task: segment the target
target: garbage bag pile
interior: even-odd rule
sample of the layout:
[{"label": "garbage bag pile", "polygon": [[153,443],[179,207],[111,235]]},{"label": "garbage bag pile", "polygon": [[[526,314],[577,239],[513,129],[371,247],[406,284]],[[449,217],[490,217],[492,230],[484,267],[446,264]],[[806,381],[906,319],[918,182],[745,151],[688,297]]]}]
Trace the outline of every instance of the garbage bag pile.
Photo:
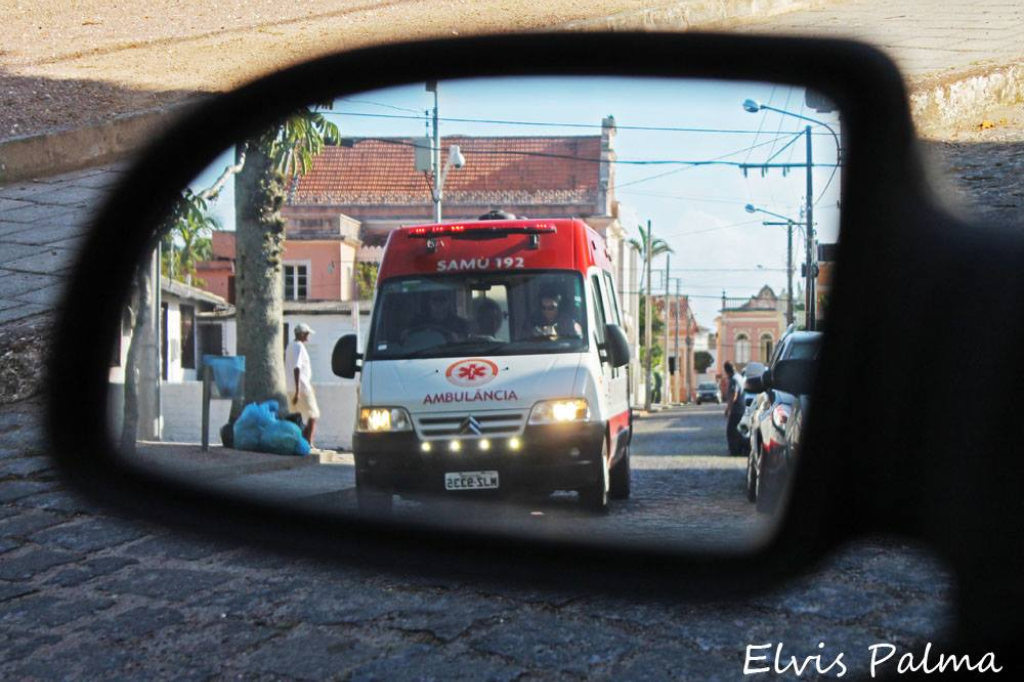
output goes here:
[{"label": "garbage bag pile", "polygon": [[250,403],[245,407],[233,426],[234,448],[238,449],[276,454],[304,456],[310,453],[310,445],[302,435],[301,429],[294,422],[284,419],[278,418],[279,405],[276,400],[269,400],[261,403]]}]

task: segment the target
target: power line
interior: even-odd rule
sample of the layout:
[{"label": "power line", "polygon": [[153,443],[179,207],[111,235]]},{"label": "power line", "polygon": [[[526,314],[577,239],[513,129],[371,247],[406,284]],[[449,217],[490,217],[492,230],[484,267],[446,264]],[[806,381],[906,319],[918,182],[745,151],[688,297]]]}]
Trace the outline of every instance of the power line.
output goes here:
[{"label": "power line", "polygon": [[[482,119],[455,117],[439,117],[438,121],[445,122],[534,127],[553,127],[591,129],[602,129],[604,124],[588,123],[551,122],[492,119]],[[621,125],[615,124],[616,130],[720,134],[739,134],[754,135],[758,131],[747,129],[733,129],[694,127],[653,126],[639,126]],[[317,112],[342,116],[366,118],[400,119],[422,121],[422,116],[408,116],[392,114],[380,114],[347,112],[328,109]],[[802,134],[802,131],[792,131],[785,134]]]},{"label": "power line", "polygon": [[[620,184],[616,186],[616,191],[620,190],[621,188],[645,182],[688,170],[687,167],[682,169],[677,169],[632,181]],[[775,139],[760,143],[716,157],[712,160],[716,161],[721,160],[770,143],[778,140],[780,138],[773,138]],[[781,137],[789,137],[788,133]]]},{"label": "power line", "polygon": [[[367,104],[400,111],[405,111],[414,113],[418,115],[415,119],[422,120],[424,114],[418,109],[397,106],[393,105],[369,100],[353,99],[342,99],[337,101],[360,104]],[[330,113],[340,113],[330,110],[321,110],[321,112]],[[369,116],[374,116],[371,114],[366,114]],[[413,117],[404,117],[407,118],[415,118]],[[360,114],[352,114],[356,115]]]},{"label": "power line", "polygon": [[[501,149],[503,150],[461,150],[463,155],[494,156],[520,156],[562,159],[591,163],[607,163],[621,165],[655,166],[674,165],[681,165],[689,167],[706,166],[717,166],[739,168],[745,165],[740,162],[724,161],[720,157],[716,159],[694,160],[670,159],[653,159],[639,160],[607,159],[541,152],[535,152]],[[372,140],[392,145],[411,147],[420,147],[413,143],[389,138],[365,137],[359,140]],[[827,167],[832,164],[819,164],[820,167]]]}]

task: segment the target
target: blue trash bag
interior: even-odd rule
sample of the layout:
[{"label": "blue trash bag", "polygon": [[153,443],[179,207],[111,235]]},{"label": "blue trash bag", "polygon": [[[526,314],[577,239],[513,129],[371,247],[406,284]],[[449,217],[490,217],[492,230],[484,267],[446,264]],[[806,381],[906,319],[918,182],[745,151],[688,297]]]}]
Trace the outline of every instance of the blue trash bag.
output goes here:
[{"label": "blue trash bag", "polygon": [[235,449],[263,452],[274,454],[303,456],[310,453],[310,445],[302,435],[300,428],[292,422],[277,418],[279,404],[275,399],[260,403],[251,403],[244,408],[233,428]]},{"label": "blue trash bag", "polygon": [[277,420],[264,431],[261,442],[261,448],[266,452],[271,452],[276,454],[304,456],[310,454],[310,445],[302,435],[300,428],[293,422],[286,420]]},{"label": "blue trash bag", "polygon": [[211,367],[214,382],[217,386],[219,398],[241,398],[240,379],[245,373],[245,356],[221,356],[204,354],[202,358],[203,365]]},{"label": "blue trash bag", "polygon": [[278,402],[273,400],[260,403],[251,403],[245,407],[233,427],[235,449],[257,451],[262,451],[261,442],[264,431],[277,421]]}]

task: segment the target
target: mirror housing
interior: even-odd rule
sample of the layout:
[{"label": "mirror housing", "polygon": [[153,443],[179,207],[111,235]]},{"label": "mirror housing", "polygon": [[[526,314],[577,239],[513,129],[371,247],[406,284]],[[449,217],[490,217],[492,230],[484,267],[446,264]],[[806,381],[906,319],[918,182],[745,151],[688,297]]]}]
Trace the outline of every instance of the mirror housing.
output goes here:
[{"label": "mirror housing", "polygon": [[759,393],[763,392],[771,387],[771,374],[769,369],[765,369],[763,373],[760,377],[756,376],[747,377],[744,383],[744,389],[746,392]]},{"label": "mirror housing", "polygon": [[606,340],[605,345],[608,361],[614,369],[629,364],[630,354],[630,350],[628,340],[624,331],[617,324],[607,324],[605,327],[605,336]]},{"label": "mirror housing", "polygon": [[359,363],[363,355],[357,352],[357,344],[358,340],[356,334],[345,334],[337,341],[333,349],[331,362],[333,373],[340,377],[350,379],[354,378],[356,372],[361,370]]},{"label": "mirror housing", "polygon": [[814,384],[816,365],[814,360],[795,359],[779,361],[776,365],[771,378],[776,389],[795,395],[805,395],[811,393]]}]

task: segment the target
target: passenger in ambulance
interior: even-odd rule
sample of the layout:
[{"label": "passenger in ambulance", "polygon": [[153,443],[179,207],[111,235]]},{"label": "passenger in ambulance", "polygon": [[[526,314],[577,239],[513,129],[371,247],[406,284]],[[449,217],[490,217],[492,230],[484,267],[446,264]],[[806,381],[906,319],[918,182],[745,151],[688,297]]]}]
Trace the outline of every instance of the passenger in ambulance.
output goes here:
[{"label": "passenger in ambulance", "polygon": [[484,298],[478,298],[473,301],[473,315],[472,336],[489,340],[497,340],[497,334],[503,322],[503,313],[498,303],[492,299]]},{"label": "passenger in ambulance", "polygon": [[469,332],[469,323],[455,312],[450,292],[437,290],[427,293],[427,299],[426,314],[419,317],[403,335],[403,342],[412,334],[418,332],[434,332],[443,336],[445,342],[457,341],[465,338]]},{"label": "passenger in ambulance", "polygon": [[529,335],[534,337],[567,338],[580,338],[582,334],[582,328],[572,315],[572,311],[563,308],[561,304],[562,296],[554,289],[542,289],[538,299],[538,312],[531,318],[532,329]]}]

